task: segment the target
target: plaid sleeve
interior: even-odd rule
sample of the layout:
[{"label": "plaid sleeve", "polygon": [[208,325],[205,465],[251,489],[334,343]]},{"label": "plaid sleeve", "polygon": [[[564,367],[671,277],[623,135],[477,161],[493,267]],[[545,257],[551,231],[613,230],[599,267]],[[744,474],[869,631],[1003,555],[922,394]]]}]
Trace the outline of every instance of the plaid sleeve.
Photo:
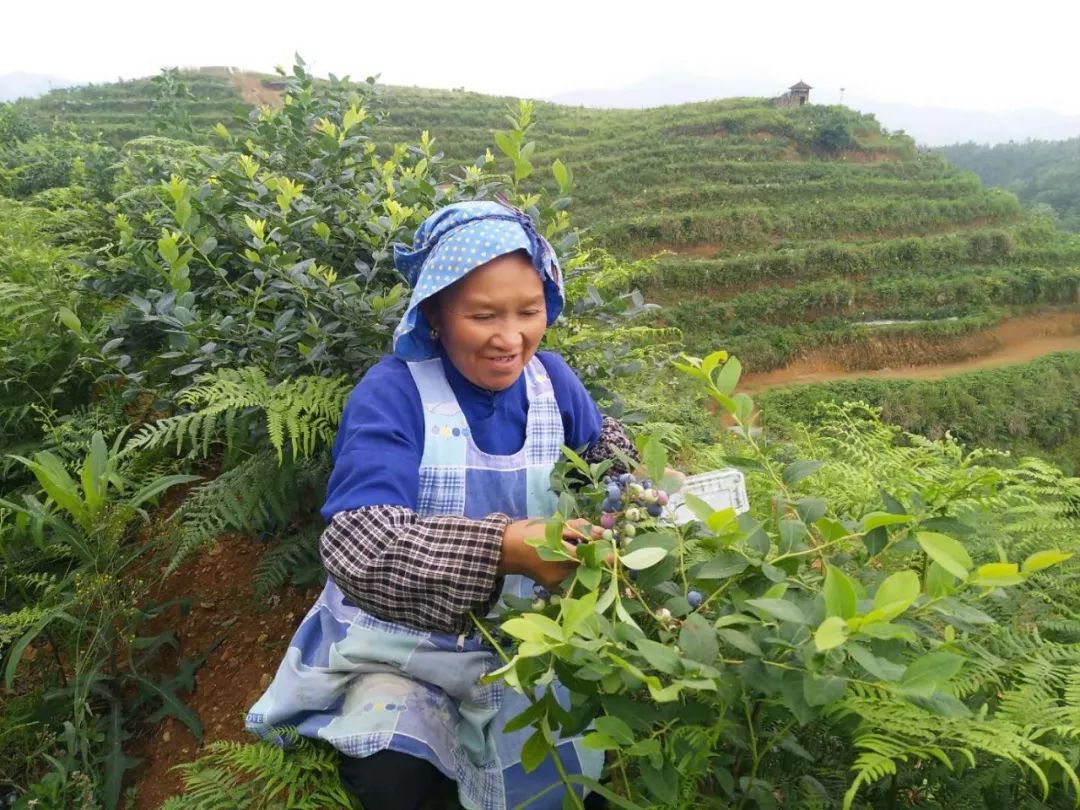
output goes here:
[{"label": "plaid sleeve", "polygon": [[397,506],[374,506],[336,513],[322,535],[319,548],[323,565],[342,592],[364,610],[381,619],[428,631],[461,632],[469,627],[471,611],[482,617],[491,609],[501,590],[497,569],[501,559],[503,534],[511,519],[498,512],[480,520],[454,516],[422,518],[409,508]]},{"label": "plaid sleeve", "polygon": [[[589,463],[596,463],[604,460],[616,458],[614,450],[618,449],[636,461],[641,460],[633,441],[627,433],[625,427],[615,418],[605,415],[603,417],[600,435],[597,440],[584,451],[582,458]],[[627,472],[623,464],[616,460],[610,471],[617,473]]]}]

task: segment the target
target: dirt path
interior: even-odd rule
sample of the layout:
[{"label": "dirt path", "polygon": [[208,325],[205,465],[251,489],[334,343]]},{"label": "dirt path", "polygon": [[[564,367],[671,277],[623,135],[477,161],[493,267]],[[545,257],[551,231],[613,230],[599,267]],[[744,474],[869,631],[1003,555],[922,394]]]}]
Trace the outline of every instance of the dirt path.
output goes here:
[{"label": "dirt path", "polygon": [[1080,351],[1080,311],[1046,313],[1009,320],[983,332],[957,339],[957,345],[992,347],[988,350],[959,361],[927,364],[896,363],[872,370],[852,370],[845,368],[836,361],[835,352],[816,350],[799,360],[781,369],[745,374],[742,388],[751,393],[771,388],[863,378],[935,379],[967,372],[1026,362],[1048,354],[1064,351]]}]

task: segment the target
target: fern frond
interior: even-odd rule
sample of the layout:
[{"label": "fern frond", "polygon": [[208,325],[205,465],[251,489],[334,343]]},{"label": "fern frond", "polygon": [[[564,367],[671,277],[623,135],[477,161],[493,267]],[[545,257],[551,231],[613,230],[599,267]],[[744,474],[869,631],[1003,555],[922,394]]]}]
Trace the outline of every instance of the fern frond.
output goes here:
[{"label": "fern frond", "polygon": [[145,426],[125,447],[125,453],[149,447],[172,445],[178,455],[186,445],[196,457],[208,457],[212,443],[223,438],[231,448],[238,443],[238,430],[243,428],[244,420],[237,417],[262,412],[269,445],[275,450],[279,463],[283,462],[287,445],[294,460],[313,454],[318,447],[331,444],[352,383],[345,377],[328,378],[313,376],[304,376],[272,384],[261,369],[248,367],[239,369],[223,369],[197,377],[196,382],[180,395],[178,403],[194,409]]},{"label": "fern frond", "polygon": [[255,566],[254,577],[256,595],[261,597],[282,586],[290,579],[294,585],[302,586],[325,575],[319,555],[319,539],[321,535],[321,525],[309,525],[305,530],[292,533],[278,541],[264,552]]},{"label": "fern frond", "polygon": [[327,744],[302,738],[294,733],[286,733],[290,746],[288,751],[266,742],[244,743],[221,741],[210,743],[199,760],[176,767],[182,774],[184,792],[162,804],[162,810],[267,810],[290,807],[296,810],[353,810],[358,807],[356,801],[344,788],[337,775],[337,752]]}]

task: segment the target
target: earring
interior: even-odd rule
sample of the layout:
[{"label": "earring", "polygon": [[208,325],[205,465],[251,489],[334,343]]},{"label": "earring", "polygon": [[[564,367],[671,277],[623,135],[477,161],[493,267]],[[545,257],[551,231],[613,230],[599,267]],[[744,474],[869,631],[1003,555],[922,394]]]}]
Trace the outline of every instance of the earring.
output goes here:
[{"label": "earring", "polygon": [[430,335],[431,339],[436,340],[439,336],[439,331],[434,327],[430,329]]}]

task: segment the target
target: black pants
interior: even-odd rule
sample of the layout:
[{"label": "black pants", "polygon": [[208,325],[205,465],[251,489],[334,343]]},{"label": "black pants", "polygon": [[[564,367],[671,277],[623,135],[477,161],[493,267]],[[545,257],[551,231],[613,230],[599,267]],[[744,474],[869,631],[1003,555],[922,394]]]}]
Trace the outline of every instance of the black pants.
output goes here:
[{"label": "black pants", "polygon": [[[355,758],[341,754],[339,758],[339,775],[346,789],[359,799],[364,810],[448,810],[456,806],[456,785],[429,762],[400,752],[386,750],[364,758]],[[599,810],[607,805],[596,794],[586,797],[585,804],[587,810]]]}]

